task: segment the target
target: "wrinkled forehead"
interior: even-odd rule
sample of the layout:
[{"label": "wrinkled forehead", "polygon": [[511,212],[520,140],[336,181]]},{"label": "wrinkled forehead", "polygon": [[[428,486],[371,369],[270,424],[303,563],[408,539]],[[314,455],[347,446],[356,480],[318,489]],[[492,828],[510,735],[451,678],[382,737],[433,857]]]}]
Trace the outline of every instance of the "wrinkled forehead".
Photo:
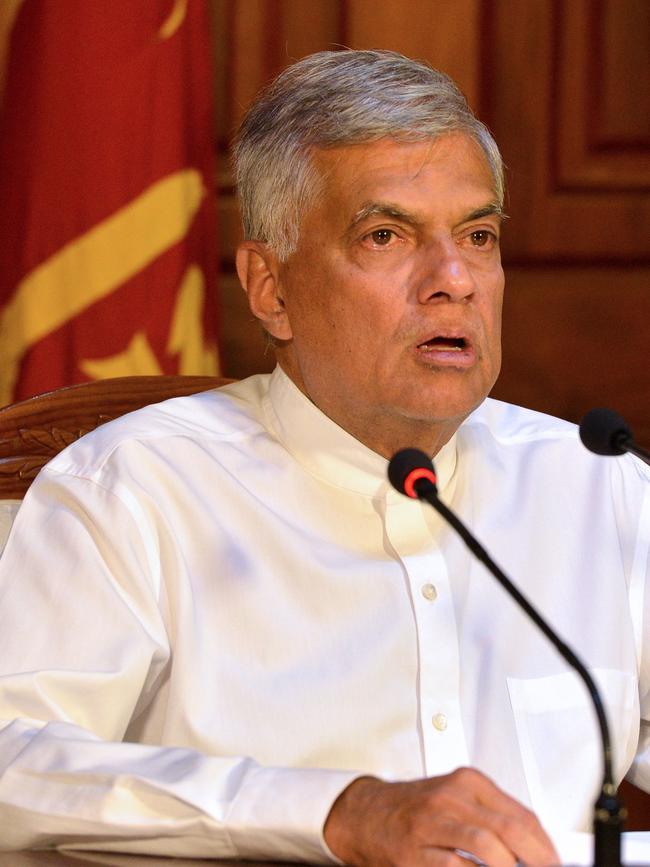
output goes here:
[{"label": "wrinkled forehead", "polygon": [[374,201],[397,201],[403,196],[411,199],[420,191],[424,199],[428,196],[431,207],[435,207],[436,201],[430,197],[435,193],[445,204],[457,194],[472,192],[483,205],[493,203],[496,211],[500,209],[498,186],[490,163],[483,149],[469,133],[453,132],[432,138],[409,140],[394,137],[324,148],[313,148],[310,155],[314,176],[314,193],[303,212],[303,216],[315,208],[370,209]]}]

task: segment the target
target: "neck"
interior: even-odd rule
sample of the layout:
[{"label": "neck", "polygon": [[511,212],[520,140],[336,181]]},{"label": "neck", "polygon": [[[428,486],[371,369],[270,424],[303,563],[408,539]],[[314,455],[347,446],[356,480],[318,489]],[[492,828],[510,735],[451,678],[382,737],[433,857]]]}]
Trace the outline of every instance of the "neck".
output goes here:
[{"label": "neck", "polygon": [[[382,416],[377,418],[374,424],[364,424],[361,418],[356,426],[354,421],[342,426],[354,437],[375,452],[389,460],[399,450],[405,448],[416,448],[433,458],[452,437],[458,428],[462,420],[439,423],[425,423],[418,420],[386,418]],[[332,419],[338,423],[337,418]]]},{"label": "neck", "polygon": [[434,459],[440,450],[452,437],[468,413],[458,417],[436,420],[414,418],[394,412],[383,411],[381,408],[370,414],[360,414],[357,406],[349,406],[347,413],[339,401],[328,401],[326,396],[315,397],[307,387],[302,377],[279,359],[280,365],[286,374],[311,402],[323,413],[357,440],[379,455],[389,460],[398,450],[409,447],[419,449]]}]

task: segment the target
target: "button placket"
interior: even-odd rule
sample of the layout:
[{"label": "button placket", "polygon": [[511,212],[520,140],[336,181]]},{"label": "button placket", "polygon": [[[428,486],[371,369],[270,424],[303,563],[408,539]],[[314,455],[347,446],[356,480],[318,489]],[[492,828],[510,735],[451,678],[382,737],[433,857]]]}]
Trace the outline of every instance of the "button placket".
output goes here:
[{"label": "button placket", "polygon": [[386,528],[387,534],[406,571],[415,619],[419,660],[419,681],[418,685],[421,731],[424,750],[424,773],[429,774],[444,773],[469,762],[460,712],[458,640],[453,603],[445,561],[424,518],[421,504],[407,502],[405,507],[389,509],[386,516]]}]

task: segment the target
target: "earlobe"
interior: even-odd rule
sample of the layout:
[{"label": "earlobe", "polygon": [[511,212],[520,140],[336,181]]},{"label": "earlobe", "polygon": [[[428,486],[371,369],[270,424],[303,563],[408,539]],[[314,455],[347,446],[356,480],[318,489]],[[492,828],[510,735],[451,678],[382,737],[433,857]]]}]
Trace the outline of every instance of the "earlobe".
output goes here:
[{"label": "earlobe", "polygon": [[289,340],[293,336],[284,304],[279,276],[279,264],[275,255],[266,245],[255,241],[245,241],[238,248],[236,258],[237,273],[248,298],[249,307],[254,316],[259,319],[266,331],[278,340]]}]

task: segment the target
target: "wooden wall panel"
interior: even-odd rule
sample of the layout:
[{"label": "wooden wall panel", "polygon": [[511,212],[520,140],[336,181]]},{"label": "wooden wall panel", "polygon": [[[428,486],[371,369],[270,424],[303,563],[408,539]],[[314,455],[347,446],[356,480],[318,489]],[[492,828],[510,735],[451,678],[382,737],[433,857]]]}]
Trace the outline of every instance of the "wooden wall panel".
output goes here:
[{"label": "wooden wall panel", "polygon": [[591,89],[592,112],[595,146],[600,148],[621,147],[647,149],[650,144],[650,88],[646,74],[650,52],[650,4],[645,0],[627,0],[623,4],[618,0],[595,0],[600,7],[592,17],[593,26],[592,41],[594,48],[591,63],[593,82]]},{"label": "wooden wall panel", "polygon": [[648,398],[650,394],[650,366],[647,362],[648,348],[648,326],[638,318],[642,310],[650,313],[647,274],[644,269],[629,269],[621,267],[508,267],[503,328],[504,357],[502,374],[493,395],[577,422],[593,406],[612,405],[626,416],[640,442],[650,443],[650,416],[648,412]]},{"label": "wooden wall panel", "polygon": [[[648,145],[598,148],[589,132],[593,129],[594,68],[601,70],[601,80],[619,80],[624,64],[607,64],[621,39],[608,40],[603,15],[609,4],[587,0],[525,2],[514,4],[501,0],[490,0],[491,13],[485,38],[490,41],[492,62],[486,70],[483,115],[494,130],[511,171],[511,210],[519,216],[525,215],[505,246],[506,257],[522,260],[594,262],[650,262],[647,240],[650,234],[650,201],[647,194],[650,169]],[[639,4],[622,0],[616,4],[618,28],[632,39],[639,24],[634,15]],[[615,100],[598,99],[601,117],[619,114]],[[629,73],[629,86],[634,94],[641,94],[640,73]]]},{"label": "wooden wall panel", "polygon": [[[650,190],[649,128],[650,122],[650,90],[646,76],[638,74],[641,68],[635,59],[642,54],[641,35],[646,43],[650,37],[650,5],[633,2],[613,5],[605,0],[575,0],[557,6],[554,11],[556,40],[551,53],[557,101],[551,108],[552,137],[555,141],[554,185],[557,191],[632,192]],[[646,65],[650,53],[646,44]]]},{"label": "wooden wall panel", "polygon": [[406,0],[378,3],[373,0],[350,0],[344,5],[345,13],[344,44],[356,49],[377,48],[393,50],[414,58],[423,59],[452,76],[475,109],[478,100],[479,31],[480,0],[455,0],[451,2],[432,2],[428,0]]},{"label": "wooden wall panel", "polygon": [[650,444],[650,366],[648,362],[648,321],[650,317],[650,200],[649,196],[650,142],[647,117],[635,117],[647,102],[645,78],[623,53],[630,44],[632,59],[641,55],[640,41],[647,38],[648,6],[633,0],[585,0],[509,3],[504,0],[487,0],[486,37],[492,46],[493,61],[486,71],[481,113],[495,133],[509,168],[509,211],[512,217],[504,234],[503,253],[508,281],[504,325],[504,372],[494,395],[577,421],[591,405],[611,405],[630,420],[640,441]]}]

